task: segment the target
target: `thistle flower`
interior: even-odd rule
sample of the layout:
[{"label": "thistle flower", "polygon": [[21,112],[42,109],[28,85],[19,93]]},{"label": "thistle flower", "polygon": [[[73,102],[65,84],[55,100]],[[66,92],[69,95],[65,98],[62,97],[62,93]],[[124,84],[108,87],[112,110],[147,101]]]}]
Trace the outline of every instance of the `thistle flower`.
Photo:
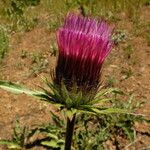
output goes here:
[{"label": "thistle flower", "polygon": [[111,36],[112,28],[108,26],[107,22],[102,20],[101,21],[97,21],[94,19],[84,17],[75,15],[73,14],[69,14],[66,18],[63,27],[59,28],[58,32],[57,33],[57,40],[59,49],[59,53],[58,60],[55,72],[55,83],[59,85],[60,85],[62,81],[64,82],[66,86],[71,86],[75,83],[79,88],[85,89],[89,89],[93,88],[98,87],[100,80],[102,65],[105,59],[111,50],[113,45],[113,43],[111,40]]}]

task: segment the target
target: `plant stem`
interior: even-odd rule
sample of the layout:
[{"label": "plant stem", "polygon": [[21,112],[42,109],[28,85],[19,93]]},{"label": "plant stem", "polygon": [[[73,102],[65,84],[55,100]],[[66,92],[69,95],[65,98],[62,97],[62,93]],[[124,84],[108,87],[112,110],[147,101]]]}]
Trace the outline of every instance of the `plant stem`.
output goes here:
[{"label": "plant stem", "polygon": [[72,139],[74,128],[75,120],[75,116],[77,115],[74,114],[72,119],[67,118],[67,122],[66,133],[65,145],[65,149],[63,150],[71,150]]}]

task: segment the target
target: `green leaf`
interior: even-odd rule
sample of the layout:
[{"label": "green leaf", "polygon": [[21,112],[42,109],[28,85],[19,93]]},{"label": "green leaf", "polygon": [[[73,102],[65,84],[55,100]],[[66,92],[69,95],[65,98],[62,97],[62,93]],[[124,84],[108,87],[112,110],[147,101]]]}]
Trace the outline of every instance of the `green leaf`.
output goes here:
[{"label": "green leaf", "polygon": [[61,87],[62,95],[65,99],[70,98],[69,93],[65,85],[62,83]]},{"label": "green leaf", "polygon": [[105,108],[95,107],[87,105],[84,105],[78,109],[82,110],[80,111],[85,111],[90,113],[99,114],[115,114],[113,113],[122,114],[128,114],[129,112],[129,111],[125,109],[113,108]]},{"label": "green leaf", "polygon": [[[50,93],[47,91],[50,95],[51,94],[51,96],[52,96],[57,100],[58,97],[58,100],[61,100],[61,96],[59,92],[59,89],[54,85],[50,83],[47,83],[48,87],[52,90],[53,94]],[[47,82],[48,82],[48,81],[47,80]]]},{"label": "green leaf", "polygon": [[52,140],[50,141],[45,141],[41,142],[42,145],[54,148],[59,148],[59,145],[58,145],[56,140]]},{"label": "green leaf", "polygon": [[108,98],[104,98],[102,99],[97,99],[93,100],[88,103],[89,105],[93,105],[96,104],[94,105],[98,104],[97,105],[101,103],[109,102],[110,101],[114,99]]},{"label": "green leaf", "polygon": [[121,128],[122,128],[124,132],[127,136],[131,143],[132,141],[133,143],[134,137],[134,129],[130,126],[129,126],[124,123],[117,123],[116,125]]},{"label": "green leaf", "polygon": [[40,99],[51,103],[55,105],[55,106],[60,108],[61,106],[62,108],[62,104],[58,103],[60,102],[55,101],[55,100],[52,96],[51,98],[52,94],[50,95],[46,94],[45,92],[37,91],[33,91],[17,84],[13,83],[9,81],[4,81],[0,80],[0,88],[4,89],[5,90],[9,91],[13,93],[19,94],[23,94],[23,93],[30,96],[36,97]]},{"label": "green leaf", "polygon": [[52,116],[52,119],[57,126],[61,128],[62,127],[64,126],[64,121],[62,120],[55,114],[51,111],[50,112]]},{"label": "green leaf", "polygon": [[74,114],[71,110],[66,110],[65,112],[66,116],[70,119],[72,119],[72,118]]},{"label": "green leaf", "polygon": [[20,94],[24,94],[22,93],[32,96],[37,97],[41,99],[45,99],[49,97],[43,92],[39,91],[33,91],[26,88],[17,84],[13,83],[9,81],[4,81],[0,80],[0,88],[4,89],[5,90],[9,91],[13,93]]},{"label": "green leaf", "polygon": [[120,114],[126,114],[129,112],[125,109],[113,108],[108,108],[104,110],[101,110],[97,108],[95,109],[94,107],[92,110],[97,113],[100,114],[111,114],[115,113]]},{"label": "green leaf", "polygon": [[57,141],[58,144],[61,145],[59,144],[64,144],[66,142],[62,139],[61,139]]},{"label": "green leaf", "polygon": [[129,138],[130,142],[133,142],[134,138],[134,130],[133,130],[129,127],[123,127],[123,129],[128,138]]},{"label": "green leaf", "polygon": [[39,128],[34,128],[36,129],[32,129],[28,132],[27,139],[31,138],[32,136],[39,133],[39,131],[40,133]]},{"label": "green leaf", "polygon": [[107,89],[104,89],[97,93],[94,99],[101,98],[99,97],[104,96],[111,93],[119,94],[123,95],[121,94],[124,94],[122,91],[116,88],[111,88]]},{"label": "green leaf", "polygon": [[69,97],[67,97],[66,100],[66,106],[69,108],[71,108],[73,103],[72,102],[71,98]]},{"label": "green leaf", "polygon": [[81,91],[80,90],[77,94],[76,99],[76,103],[79,104],[80,104],[81,100],[83,96]]},{"label": "green leaf", "polygon": [[0,140],[0,145],[8,145],[6,146],[10,149],[22,149],[22,147],[16,143],[11,141],[4,140]]},{"label": "green leaf", "polygon": [[54,134],[50,133],[46,134],[49,135],[47,136],[53,139],[58,140],[58,137]]}]

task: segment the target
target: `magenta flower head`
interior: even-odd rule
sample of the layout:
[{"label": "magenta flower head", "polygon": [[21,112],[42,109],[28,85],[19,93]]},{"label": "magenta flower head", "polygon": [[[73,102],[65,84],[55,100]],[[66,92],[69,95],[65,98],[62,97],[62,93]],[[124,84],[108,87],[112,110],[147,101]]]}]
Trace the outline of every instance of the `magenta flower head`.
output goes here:
[{"label": "magenta flower head", "polygon": [[59,48],[59,53],[58,60],[55,72],[56,73],[55,82],[56,84],[60,85],[62,81],[64,82],[66,86],[71,86],[75,83],[79,88],[86,89],[97,88],[100,82],[100,78],[102,65],[105,59],[111,50],[113,46],[113,42],[111,40],[111,36],[112,28],[108,25],[106,21],[100,20],[102,21],[97,21],[94,19],[84,17],[72,14],[69,14],[66,18],[63,27],[59,28],[57,35],[58,46]]}]

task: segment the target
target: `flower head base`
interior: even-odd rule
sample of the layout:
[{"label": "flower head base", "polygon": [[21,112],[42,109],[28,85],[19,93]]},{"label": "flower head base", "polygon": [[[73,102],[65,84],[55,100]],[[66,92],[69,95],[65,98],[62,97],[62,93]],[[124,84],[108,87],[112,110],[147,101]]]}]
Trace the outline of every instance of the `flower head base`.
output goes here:
[{"label": "flower head base", "polygon": [[79,88],[86,88],[90,89],[99,85],[102,65],[106,57],[109,53],[112,48],[113,44],[113,43],[110,38],[112,30],[105,21],[101,21],[99,22],[95,20],[90,18],[86,18],[72,14],[68,15],[65,21],[64,26],[59,29],[57,34],[57,38],[59,50],[58,63],[57,61],[56,72],[55,83],[59,85],[60,85],[62,79],[66,86],[71,86],[75,83]]}]

